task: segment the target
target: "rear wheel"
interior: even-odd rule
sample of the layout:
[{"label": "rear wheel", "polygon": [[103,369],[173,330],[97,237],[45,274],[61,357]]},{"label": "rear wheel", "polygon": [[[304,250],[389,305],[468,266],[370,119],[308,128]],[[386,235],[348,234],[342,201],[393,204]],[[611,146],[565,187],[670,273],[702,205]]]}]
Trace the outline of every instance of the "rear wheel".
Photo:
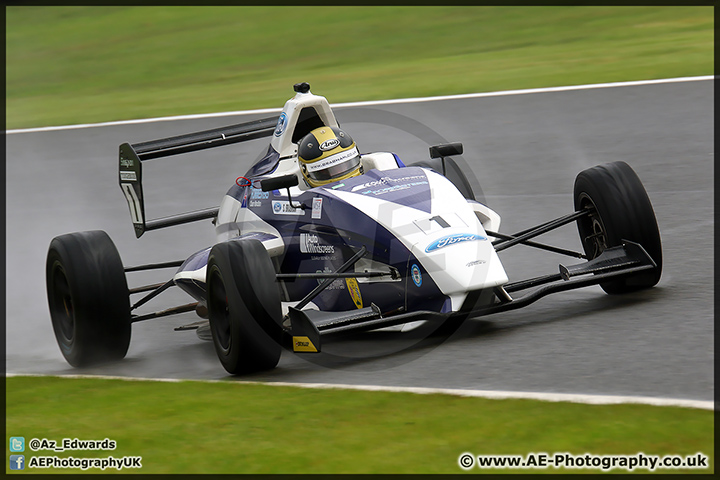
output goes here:
[{"label": "rear wheel", "polygon": [[240,374],[272,369],[277,365],[281,354],[281,325],[282,315],[280,294],[275,278],[275,270],[267,251],[258,240],[239,240],[217,244],[212,249],[208,260],[207,273],[208,304],[210,328],[216,352],[224,368],[231,374]]},{"label": "rear wheel", "polygon": [[623,239],[638,243],[643,246],[656,264],[655,268],[599,284],[609,294],[625,293],[651,287],[657,284],[660,278],[662,269],[662,250],[660,236],[655,215],[648,196],[639,178],[632,168],[626,162],[612,162],[582,171],[576,178],[574,188],[574,204],[576,210],[588,209],[592,213],[578,220],[578,229],[585,253],[592,259],[608,248],[621,245]]},{"label": "rear wheel", "polygon": [[117,250],[109,236],[104,231],[87,231],[58,236],[50,244],[46,262],[46,287],[52,323],[56,339],[63,355],[70,365],[78,367],[122,359],[126,354],[129,346],[131,331],[129,293],[123,265]]}]

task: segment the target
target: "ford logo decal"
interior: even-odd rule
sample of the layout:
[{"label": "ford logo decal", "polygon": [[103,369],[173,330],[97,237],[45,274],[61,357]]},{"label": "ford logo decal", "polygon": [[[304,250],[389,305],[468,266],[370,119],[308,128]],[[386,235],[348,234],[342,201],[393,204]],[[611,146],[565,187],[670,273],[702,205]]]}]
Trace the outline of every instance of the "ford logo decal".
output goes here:
[{"label": "ford logo decal", "polygon": [[487,238],[483,236],[474,234],[455,234],[453,235],[446,236],[436,240],[426,247],[425,252],[427,253],[449,246],[468,241],[476,241],[487,240]]}]

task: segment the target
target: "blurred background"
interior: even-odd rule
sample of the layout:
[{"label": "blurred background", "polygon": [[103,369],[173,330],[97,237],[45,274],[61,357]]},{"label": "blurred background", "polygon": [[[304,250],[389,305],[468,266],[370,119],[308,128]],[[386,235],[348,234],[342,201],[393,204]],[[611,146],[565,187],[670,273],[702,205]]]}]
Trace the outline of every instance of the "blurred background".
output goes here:
[{"label": "blurred background", "polygon": [[455,94],[540,87],[713,74],[713,7],[440,7],[436,6],[388,7],[273,6],[269,7],[89,7],[11,6],[6,8],[6,122],[9,129],[188,114],[280,107],[289,96],[288,86],[305,80],[333,102],[341,102]]}]

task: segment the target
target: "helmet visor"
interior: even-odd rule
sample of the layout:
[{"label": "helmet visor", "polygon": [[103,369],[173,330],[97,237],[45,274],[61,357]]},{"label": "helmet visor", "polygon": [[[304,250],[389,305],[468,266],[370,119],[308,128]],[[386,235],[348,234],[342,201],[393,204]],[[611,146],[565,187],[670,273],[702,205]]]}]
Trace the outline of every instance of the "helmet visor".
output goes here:
[{"label": "helmet visor", "polygon": [[326,181],[338,178],[358,167],[360,163],[360,156],[356,146],[351,149],[331,155],[319,161],[307,164],[307,176],[312,179],[318,181]]}]

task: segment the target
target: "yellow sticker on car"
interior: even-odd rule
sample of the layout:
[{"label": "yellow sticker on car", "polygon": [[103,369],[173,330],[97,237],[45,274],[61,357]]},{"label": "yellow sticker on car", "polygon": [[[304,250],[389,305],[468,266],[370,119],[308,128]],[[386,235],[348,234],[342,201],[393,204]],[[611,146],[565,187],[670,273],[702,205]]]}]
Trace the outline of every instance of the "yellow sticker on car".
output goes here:
[{"label": "yellow sticker on car", "polygon": [[354,303],[358,309],[363,309],[363,303],[361,294],[357,280],[354,278],[347,278],[346,282],[349,292]]},{"label": "yellow sticker on car", "polygon": [[318,351],[314,344],[312,343],[308,337],[304,336],[293,336],[293,352],[316,352]]}]

